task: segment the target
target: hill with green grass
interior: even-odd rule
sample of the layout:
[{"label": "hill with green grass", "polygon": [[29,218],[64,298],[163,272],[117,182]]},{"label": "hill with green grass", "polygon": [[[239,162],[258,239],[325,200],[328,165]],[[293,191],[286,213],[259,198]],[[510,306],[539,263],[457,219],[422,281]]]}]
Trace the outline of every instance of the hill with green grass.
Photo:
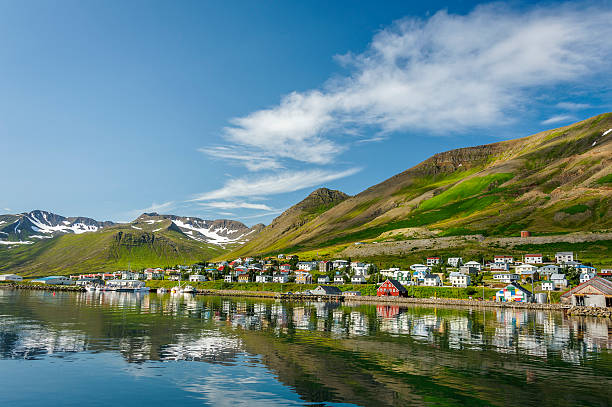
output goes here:
[{"label": "hill with green grass", "polygon": [[[239,222],[227,220],[207,221],[196,218],[184,218],[171,215],[142,214],[133,222],[125,224],[104,223],[104,226],[92,231],[77,233],[55,231],[44,236],[32,233],[41,233],[39,227],[37,232],[24,232],[24,226],[30,224],[28,219],[33,218],[30,214],[4,215],[3,220],[7,225],[12,221],[4,236],[13,240],[2,239],[0,246],[0,273],[7,272],[16,273],[23,276],[58,275],[105,272],[129,269],[136,270],[148,267],[169,267],[179,264],[191,264],[209,260],[237,247],[251,236],[255,236],[263,225],[256,225],[252,229]],[[17,240],[25,235],[30,240]],[[9,234],[11,230],[18,230],[18,233]],[[46,218],[52,219],[48,212]]]},{"label": "hill with green grass", "polygon": [[255,238],[225,257],[235,257],[243,255],[332,251],[354,243],[390,241],[480,234],[484,236],[518,236],[521,230],[529,230],[535,235],[549,235],[576,232],[607,231],[612,229],[612,113],[606,113],[572,125],[521,138],[481,146],[462,148],[437,154],[417,165],[356,195],[314,212],[289,228],[271,227],[293,213],[300,213],[299,204],[285,212]]}]

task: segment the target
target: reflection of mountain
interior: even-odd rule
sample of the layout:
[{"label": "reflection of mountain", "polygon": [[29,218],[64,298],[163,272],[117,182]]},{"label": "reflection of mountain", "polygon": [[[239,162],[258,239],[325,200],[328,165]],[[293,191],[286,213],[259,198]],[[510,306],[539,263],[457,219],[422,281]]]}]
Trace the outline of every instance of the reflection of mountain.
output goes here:
[{"label": "reflection of mountain", "polygon": [[[283,303],[266,300],[253,300],[206,297],[140,295],[109,293],[51,294],[42,292],[0,290],[0,358],[38,357],[69,352],[116,352],[129,362],[182,360],[216,363],[226,367],[254,354],[283,383],[295,389],[307,402],[340,401],[368,405],[398,405],[435,403],[482,405],[502,405],[506,394],[512,394],[516,404],[532,404],[533,393],[549,400],[571,400],[578,389],[585,404],[612,399],[612,390],[600,386],[612,374],[604,356],[612,344],[609,338],[610,320],[564,319],[563,314],[510,309],[480,310],[362,305],[354,307],[328,303]],[[528,389],[524,386],[527,369],[537,378]],[[578,366],[580,375],[573,374]]]}]

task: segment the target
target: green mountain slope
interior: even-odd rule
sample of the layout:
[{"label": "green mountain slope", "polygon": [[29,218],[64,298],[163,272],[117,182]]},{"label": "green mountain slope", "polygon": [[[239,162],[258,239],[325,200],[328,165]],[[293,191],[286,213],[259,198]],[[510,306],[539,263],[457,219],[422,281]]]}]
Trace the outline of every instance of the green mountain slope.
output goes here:
[{"label": "green mountain slope", "polygon": [[[435,155],[414,167],[339,203],[305,222],[289,229],[266,227],[259,236],[227,256],[311,250],[365,240],[402,239],[417,237],[460,235],[477,233],[493,236],[512,236],[526,228],[536,234],[556,234],[577,231],[607,230],[612,228],[612,130],[612,113],[606,113],[569,126],[536,134],[528,137],[480,146],[457,149]],[[283,218],[295,211],[294,206],[277,219]]]},{"label": "green mountain slope", "polygon": [[141,222],[111,226],[96,232],[77,234],[66,234],[34,243],[11,246],[6,245],[0,246],[0,271],[11,272],[24,276],[48,275],[57,274],[61,275],[83,273],[106,272],[127,269],[128,265],[134,270],[153,266],[172,266],[178,264],[192,264],[199,261],[208,260],[229,250],[234,246],[223,247],[194,240],[188,237],[169,219],[152,225]]}]

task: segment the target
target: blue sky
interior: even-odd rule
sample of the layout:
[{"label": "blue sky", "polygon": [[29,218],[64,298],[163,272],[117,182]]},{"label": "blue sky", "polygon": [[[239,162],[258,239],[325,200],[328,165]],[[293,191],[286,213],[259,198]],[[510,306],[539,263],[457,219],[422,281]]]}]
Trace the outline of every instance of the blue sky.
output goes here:
[{"label": "blue sky", "polygon": [[214,2],[110,1],[100,2],[0,1],[0,155],[3,167],[0,183],[0,213],[45,209],[68,216],[89,216],[101,220],[128,221],[145,211],[214,218],[240,219],[249,224],[268,221],[322,185],[354,194],[416,164],[437,152],[532,134],[612,110],[612,24],[611,2],[570,3],[514,3],[430,2],[424,4],[402,1]]}]

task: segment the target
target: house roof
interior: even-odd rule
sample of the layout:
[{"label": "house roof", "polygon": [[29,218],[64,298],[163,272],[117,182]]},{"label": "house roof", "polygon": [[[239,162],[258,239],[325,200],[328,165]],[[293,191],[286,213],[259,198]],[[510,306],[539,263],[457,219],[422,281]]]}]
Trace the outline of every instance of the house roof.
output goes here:
[{"label": "house roof", "polygon": [[326,293],[324,294],[333,295],[338,295],[342,294],[342,292],[338,287],[334,286],[323,286],[319,285],[315,290],[312,291],[321,290],[322,290]]},{"label": "house roof", "polygon": [[429,273],[424,276],[425,279],[432,278],[439,278],[439,276],[435,274],[429,274]]},{"label": "house roof", "polygon": [[384,282],[389,281],[398,291],[403,292],[407,292],[407,290],[399,281],[392,279],[388,279]]},{"label": "house roof", "polygon": [[561,295],[561,297],[568,298],[584,289],[589,286],[594,288],[601,292],[605,295],[612,295],[612,282],[604,278],[596,276],[585,282],[582,283]]}]

